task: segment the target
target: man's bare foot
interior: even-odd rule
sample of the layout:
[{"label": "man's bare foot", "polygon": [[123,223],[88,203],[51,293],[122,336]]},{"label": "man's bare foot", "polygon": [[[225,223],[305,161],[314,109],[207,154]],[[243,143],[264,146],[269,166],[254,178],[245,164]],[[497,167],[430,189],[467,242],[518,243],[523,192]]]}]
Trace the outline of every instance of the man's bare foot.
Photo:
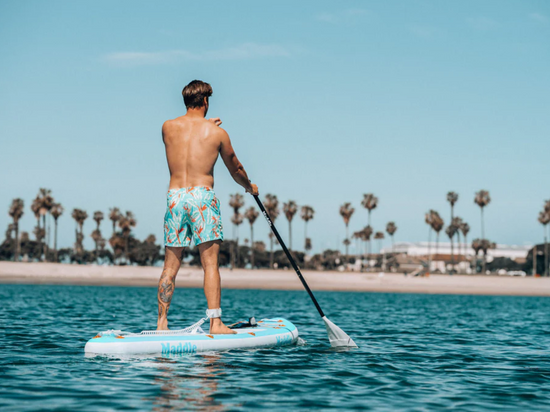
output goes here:
[{"label": "man's bare foot", "polygon": [[167,319],[159,319],[157,323],[157,329],[155,330],[169,330],[168,328],[168,324]]},{"label": "man's bare foot", "polygon": [[225,325],[223,323],[220,318],[215,318],[210,320],[210,334],[236,334],[237,332],[231,329],[230,329]]}]

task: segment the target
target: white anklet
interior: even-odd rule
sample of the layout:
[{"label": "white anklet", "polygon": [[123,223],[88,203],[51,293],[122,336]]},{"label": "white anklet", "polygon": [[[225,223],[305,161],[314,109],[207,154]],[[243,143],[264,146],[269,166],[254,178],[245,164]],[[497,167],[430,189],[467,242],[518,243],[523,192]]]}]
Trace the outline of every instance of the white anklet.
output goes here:
[{"label": "white anklet", "polygon": [[221,318],[222,313],[222,309],[220,308],[216,309],[208,309],[206,310],[206,314],[207,318]]}]

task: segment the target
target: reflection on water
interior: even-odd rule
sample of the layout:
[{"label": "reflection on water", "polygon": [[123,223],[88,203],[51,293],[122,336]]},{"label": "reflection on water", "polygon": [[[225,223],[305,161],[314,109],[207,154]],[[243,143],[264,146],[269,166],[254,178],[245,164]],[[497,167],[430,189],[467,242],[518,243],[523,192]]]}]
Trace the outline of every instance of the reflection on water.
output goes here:
[{"label": "reflection on water", "polygon": [[[168,358],[155,358],[159,373],[153,382],[161,388],[159,394],[152,399],[155,411],[182,410],[188,409],[214,411],[222,411],[233,405],[224,405],[214,397],[218,386],[218,380],[227,368],[219,355],[214,354],[210,355],[201,354],[191,357],[186,354],[183,362]],[[184,372],[188,367],[194,369],[192,374]]]},{"label": "reflection on water", "polygon": [[[83,356],[85,342],[100,330],[115,329],[138,331],[153,328],[156,320],[156,290],[152,288],[39,286],[2,286],[0,290],[0,411],[66,410],[70,411],[129,410],[175,411],[180,410],[233,410],[256,411],[260,409],[285,410],[437,410],[481,411],[504,410],[550,410],[550,320],[550,299],[543,298],[346,293],[318,293],[318,299],[330,318],[349,334],[360,347],[353,350],[334,350],[329,347],[326,331],[305,292],[224,290],[223,306],[229,320],[284,316],[296,323],[304,342],[296,346],[165,357],[145,356]],[[204,297],[200,289],[180,289],[175,295],[171,308],[173,328],[191,324],[203,315]]]}]

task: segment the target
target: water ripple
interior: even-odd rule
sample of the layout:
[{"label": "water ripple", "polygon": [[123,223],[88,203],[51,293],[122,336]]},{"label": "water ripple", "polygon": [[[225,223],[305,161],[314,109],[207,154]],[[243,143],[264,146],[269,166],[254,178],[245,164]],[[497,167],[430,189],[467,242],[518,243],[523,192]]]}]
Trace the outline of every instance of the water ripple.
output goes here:
[{"label": "water ripple", "polygon": [[[402,410],[423,411],[449,409],[460,411],[517,410],[550,410],[550,363],[548,355],[550,340],[550,300],[543,298],[347,293],[317,293],[319,300],[331,319],[351,335],[360,347],[353,350],[334,350],[328,346],[324,327],[304,292],[224,290],[224,311],[232,318],[286,316],[298,326],[303,339],[298,346],[177,356],[169,358],[145,356],[83,356],[84,343],[98,331],[110,328],[138,331],[155,327],[156,291],[151,288],[41,286],[1,286],[0,294],[0,410],[27,411],[48,409],[90,411],[123,409],[164,411],[175,410],[217,411],[271,409],[276,410],[331,409],[389,411]],[[177,290],[171,309],[172,327],[188,325],[203,315],[204,299],[201,289]]]}]

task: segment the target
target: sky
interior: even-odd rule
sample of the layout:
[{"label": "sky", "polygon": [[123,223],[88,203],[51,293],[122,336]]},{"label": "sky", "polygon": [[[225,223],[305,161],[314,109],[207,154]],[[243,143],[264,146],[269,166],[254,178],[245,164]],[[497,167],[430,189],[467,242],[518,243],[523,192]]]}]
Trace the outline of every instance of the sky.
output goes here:
[{"label": "sky", "polygon": [[[472,226],[470,238],[480,237],[480,213],[473,201],[476,190],[489,190],[492,200],[485,210],[487,238],[498,243],[524,245],[542,241],[543,231],[536,217],[550,195],[550,1],[413,1],[191,2],[99,1],[0,1],[0,177],[0,229],[11,222],[7,212],[12,199],[19,197],[26,202],[20,230],[32,232],[35,220],[29,206],[41,187],[49,188],[66,210],[59,222],[59,245],[66,248],[74,244],[73,208],[83,208],[91,216],[84,225],[85,246],[92,249],[93,211],[117,207],[134,212],[138,221],[134,234],[141,239],[152,233],[161,241],[169,177],[160,130],[164,121],[186,113],[180,91],[190,80],[201,79],[213,85],[209,116],[221,118],[238,156],[262,195],[276,193],[281,203],[290,199],[316,209],[308,229],[315,251],[340,248],[346,232],[338,207],[348,201],[356,208],[350,224],[351,233],[367,225],[367,213],[360,203],[365,193],[375,193],[380,205],[372,212],[372,227],[383,231],[388,220],[397,223],[396,241],[427,241],[428,231],[423,215],[430,209],[437,210],[448,224],[450,212],[445,193],[452,190],[460,195],[454,211]],[[221,202],[226,238],[231,238],[229,194],[242,192],[219,160],[215,170],[215,189]],[[305,223],[296,216],[293,222],[293,247],[303,247]],[[255,240],[269,241],[267,224],[259,218],[255,225]],[[283,238],[288,239],[288,225],[282,214],[276,221]],[[105,238],[111,236],[110,220],[101,224]],[[240,238],[250,237],[247,223],[240,227]],[[246,206],[253,206],[253,199],[247,195]]]}]

